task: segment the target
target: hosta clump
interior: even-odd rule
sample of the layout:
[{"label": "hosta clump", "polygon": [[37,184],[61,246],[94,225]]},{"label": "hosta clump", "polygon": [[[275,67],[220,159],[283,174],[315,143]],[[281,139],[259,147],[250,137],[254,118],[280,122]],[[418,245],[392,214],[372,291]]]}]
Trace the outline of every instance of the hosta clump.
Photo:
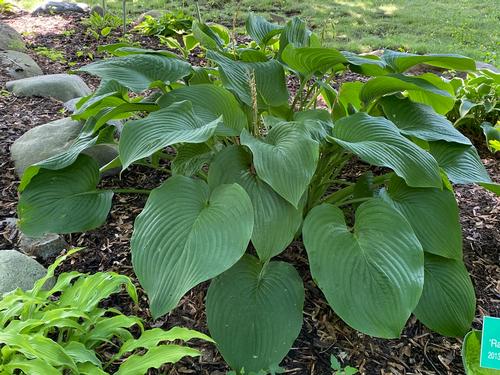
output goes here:
[{"label": "hosta clump", "polygon": [[[106,309],[101,307],[103,300],[125,289],[134,302],[138,302],[136,288],[128,277],[110,272],[101,272],[89,275],[72,272],[60,274],[53,287],[48,290],[41,289],[53,277],[55,268],[66,258],[79,249],[75,249],[59,259],[50,267],[46,276],[37,282],[31,291],[16,290],[0,298],[0,373],[5,374],[53,375],[66,373],[107,375],[112,367],[116,368],[115,374],[140,375],[148,373],[148,368],[158,368],[166,363],[175,363],[185,356],[195,357],[201,355],[199,351],[189,347],[167,343],[176,340],[188,341],[192,339],[212,340],[204,334],[183,328],[176,327],[166,331],[159,328],[144,329],[142,320],[135,316],[126,315],[113,308]],[[132,334],[134,330],[140,332],[137,338]]]},{"label": "hosta clump", "polygon": [[[67,152],[30,167],[22,178],[19,211],[21,230],[33,235],[49,232],[64,233],[89,230],[103,223],[110,208],[113,191],[95,188],[102,173],[111,168],[142,164],[164,173],[168,164],[172,176],[150,193],[144,211],[137,217],[131,243],[132,259],[136,275],[149,296],[153,318],[171,312],[186,292],[203,281],[213,279],[207,293],[207,317],[209,329],[227,363],[238,372],[275,371],[301,330],[304,290],[301,278],[292,264],[273,259],[302,236],[313,277],[333,310],[349,325],[365,334],[386,338],[397,338],[412,312],[426,326],[444,335],[459,336],[468,331],[475,312],[474,289],[462,259],[461,228],[452,184],[478,183],[498,193],[500,187],[492,182],[472,145],[444,116],[455,104],[454,91],[449,82],[434,74],[410,75],[404,72],[418,63],[458,70],[475,70],[474,61],[458,55],[415,55],[387,50],[381,57],[358,55],[322,47],[317,37],[297,18],[281,27],[251,14],[246,29],[255,42],[236,46],[225,29],[194,22],[193,32],[210,62],[207,67],[194,67],[169,52],[117,46],[107,47],[117,58],[96,62],[81,70],[101,77],[103,83],[93,95],[82,100],[74,117],[86,122],[83,132]],[[100,170],[92,159],[79,153],[91,144],[117,142],[120,156]],[[344,166],[354,157],[377,168],[353,181],[340,178]],[[348,82],[334,90],[336,76],[347,69],[365,75],[368,82]],[[113,138],[112,119],[128,119],[118,139]],[[287,90],[286,77],[294,76],[301,86],[295,94]],[[150,97],[137,96],[149,87],[158,91]],[[46,215],[52,220],[37,220]]]}]

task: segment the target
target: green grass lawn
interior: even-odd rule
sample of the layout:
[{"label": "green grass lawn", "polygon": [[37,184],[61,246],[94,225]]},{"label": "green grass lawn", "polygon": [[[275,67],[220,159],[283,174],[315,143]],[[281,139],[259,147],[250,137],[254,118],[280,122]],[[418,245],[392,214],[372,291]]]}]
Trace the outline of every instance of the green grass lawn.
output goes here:
[{"label": "green grass lawn", "polygon": [[[323,35],[326,45],[341,49],[362,52],[385,48],[421,53],[458,53],[498,65],[500,60],[500,9],[498,0],[443,0],[439,1],[423,0],[352,0],[239,0],[200,0],[201,13],[205,20],[232,24],[233,17],[237,13],[240,26],[250,10],[263,15],[269,19],[280,20],[295,15],[303,17],[318,34]],[[182,9],[194,15],[196,14],[195,0],[160,0],[142,1],[136,0],[127,2],[130,13],[139,13],[148,9],[164,9],[173,10]],[[121,7],[121,0],[106,0],[108,7],[116,11]],[[101,4],[103,0],[87,0],[91,4]],[[23,0],[33,4],[34,0]]]}]

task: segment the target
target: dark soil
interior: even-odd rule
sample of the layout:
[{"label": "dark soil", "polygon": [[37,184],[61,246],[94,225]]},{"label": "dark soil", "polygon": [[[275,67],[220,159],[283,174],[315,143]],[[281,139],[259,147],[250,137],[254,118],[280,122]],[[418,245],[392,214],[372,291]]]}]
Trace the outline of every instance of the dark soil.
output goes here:
[{"label": "dark soil", "polygon": [[[412,316],[398,340],[383,340],[370,337],[351,329],[335,315],[312,280],[308,268],[307,258],[301,243],[295,242],[279,257],[294,264],[302,276],[306,290],[303,328],[291,351],[281,365],[287,369],[287,374],[331,374],[330,355],[335,355],[343,364],[357,367],[362,374],[463,374],[460,352],[461,339],[443,337],[428,330]],[[456,186],[456,194],[460,209],[463,231],[465,260],[475,285],[478,299],[474,327],[480,329],[483,315],[500,316],[500,215],[500,199],[478,186]],[[31,17],[27,14],[2,20],[22,32],[30,32],[25,35],[31,55],[40,65],[45,73],[57,73],[76,68],[92,61],[88,52],[95,58],[99,58],[96,48],[101,43],[109,43],[118,40],[118,32],[101,42],[86,35],[78,16]],[[114,271],[131,276],[135,280],[130,259],[129,240],[133,230],[133,222],[145,204],[145,197],[140,195],[123,195],[117,194],[107,223],[103,227],[86,233],[65,236],[71,246],[87,248],[62,264],[60,271],[77,270],[81,272]],[[9,94],[0,94],[0,141],[1,193],[0,220],[16,216],[17,190],[18,180],[9,157],[9,149],[14,140],[33,127],[65,116],[62,110],[62,103],[50,99],[17,97]],[[140,304],[136,307],[125,294],[115,296],[108,302],[126,312],[132,312],[144,318],[149,326],[169,328],[177,324],[207,332],[204,308],[204,299],[208,283],[204,283],[187,294],[172,313],[155,321],[150,318],[146,296],[140,291]],[[199,359],[187,359],[174,366],[168,366],[155,373],[170,374],[223,374],[228,370],[216,348],[201,343],[204,355]],[[137,187],[152,188],[158,186],[167,176],[137,166],[127,171],[120,180],[116,177],[102,182],[106,187]],[[16,248],[17,232],[5,225],[0,228],[0,249]],[[64,52],[66,62],[54,62],[35,53],[33,49],[40,46],[53,48]],[[484,162],[493,179],[500,183],[500,166],[497,160],[481,150]],[[357,163],[347,169],[347,178],[353,178],[368,167]],[[153,38],[144,39],[135,35],[131,38],[150,48],[160,48]],[[94,87],[99,83],[93,78],[83,76],[90,86]],[[358,78],[354,75],[340,79],[353,80]],[[84,55],[77,57],[77,51],[85,51]],[[7,77],[0,77],[1,86]]]}]

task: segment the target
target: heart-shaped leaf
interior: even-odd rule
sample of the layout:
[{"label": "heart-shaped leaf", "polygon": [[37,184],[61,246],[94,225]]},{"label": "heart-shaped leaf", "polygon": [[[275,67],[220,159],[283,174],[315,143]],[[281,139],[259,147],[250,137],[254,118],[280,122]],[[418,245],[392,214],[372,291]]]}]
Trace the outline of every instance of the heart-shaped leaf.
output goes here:
[{"label": "heart-shaped leaf", "polygon": [[283,30],[283,27],[272,23],[268,21],[263,17],[257,15],[253,13],[250,13],[246,21],[246,28],[248,35],[260,45],[267,45],[268,41],[278,34]]},{"label": "heart-shaped leaf", "polygon": [[212,281],[208,291],[206,305],[208,326],[211,334],[224,358],[233,369],[240,371],[243,367],[246,373],[255,373],[277,366],[286,355],[300,332],[302,324],[302,312],[304,300],[304,290],[301,278],[292,266],[284,262],[273,262],[263,265],[253,256],[245,255],[236,265]]},{"label": "heart-shaped leaf", "polygon": [[104,60],[92,63],[81,68],[79,70],[98,76],[104,80],[114,80],[135,92],[140,92],[149,88],[153,82],[171,83],[175,82],[191,73],[192,69],[190,64],[177,58],[167,57],[161,55],[149,54],[135,54],[123,57]]},{"label": "heart-shaped leaf", "polygon": [[460,337],[464,336],[471,327],[475,314],[476,302],[474,288],[471,280],[462,260],[454,259],[449,259],[429,254],[425,254],[425,267],[424,286],[421,298],[414,312],[415,316],[426,326],[442,335],[449,336]]},{"label": "heart-shaped leaf", "polygon": [[210,166],[208,179],[209,185],[213,188],[221,184],[237,183],[244,188],[250,197],[253,205],[255,219],[252,237],[252,242],[261,260],[265,261],[280,253],[290,244],[302,221],[302,216],[301,212],[280,196],[268,185],[257,176],[252,170],[252,155],[241,146],[230,146],[217,154]]},{"label": "heart-shaped leaf", "polygon": [[451,96],[448,92],[437,87],[426,80],[416,77],[407,76],[400,74],[391,74],[373,78],[366,83],[362,90],[360,95],[363,102],[368,103],[382,96],[389,94],[393,94],[406,91],[423,91],[447,97]]},{"label": "heart-shaped leaf", "polygon": [[149,296],[152,315],[156,318],[168,312],[174,308],[185,293],[195,286],[218,275],[228,269],[238,261],[245,252],[253,230],[253,211],[250,199],[244,189],[238,185],[221,185],[210,192],[207,183],[182,176],[173,176],[158,188],[153,190],[142,213],[136,219],[134,232],[131,240],[132,260],[135,272],[141,284]]},{"label": "heart-shaped leaf", "polygon": [[436,142],[430,142],[430,152],[438,163],[440,167],[444,169],[449,179],[453,182],[457,184],[484,183],[491,183],[491,180],[474,146],[463,145],[438,141]]},{"label": "heart-shaped leaf", "polygon": [[393,178],[390,183],[387,189],[381,192],[381,197],[398,210],[409,222],[422,246],[424,251],[444,257],[456,259],[462,259],[462,243],[461,228],[459,218],[459,212],[453,192],[446,189],[426,188],[412,188],[407,186],[401,178]]},{"label": "heart-shaped leaf", "polygon": [[31,236],[38,236],[48,233],[68,233],[88,231],[101,225],[105,220],[110,210],[113,193],[109,191],[96,190],[96,186],[99,181],[99,169],[97,164],[90,156],[80,155],[72,165],[58,170],[41,169],[31,180],[29,184],[22,193],[18,204],[19,226],[24,233]]},{"label": "heart-shaped leaf", "polygon": [[414,187],[436,187],[441,188],[442,182],[437,162],[431,155],[407,139],[399,133],[398,129],[393,123],[382,117],[372,117],[363,112],[359,112],[353,115],[342,118],[336,122],[332,133],[333,137],[328,138],[349,150],[365,161],[377,166],[388,167],[394,170],[398,176],[404,178],[407,184]]},{"label": "heart-shaped leaf", "polygon": [[386,50],[382,56],[382,58],[387,64],[391,68],[398,73],[402,73],[414,66],[420,64],[424,64],[449,69],[461,71],[476,70],[476,65],[474,60],[470,58],[456,54],[437,54],[419,55],[394,51]]},{"label": "heart-shaped leaf", "polygon": [[225,87],[235,93],[241,101],[252,107],[253,103],[251,84],[254,76],[255,80],[257,99],[259,107],[267,108],[269,106],[277,107],[288,104],[288,91],[285,84],[285,76],[283,68],[276,60],[270,60],[266,62],[255,62],[251,63],[232,60],[222,55],[208,50],[207,57],[216,62],[220,70],[221,79]]},{"label": "heart-shaped leaf", "polygon": [[296,48],[290,44],[282,51],[282,59],[288,66],[290,68],[306,77],[310,77],[317,72],[324,74],[335,66],[339,64],[347,63],[347,59],[337,50],[330,48],[313,48],[309,47],[303,48]]},{"label": "heart-shaped leaf", "polygon": [[247,119],[245,114],[241,109],[239,104],[235,97],[229,91],[222,87],[211,84],[198,84],[184,87],[171,91],[162,97],[157,103],[162,107],[167,107],[176,102],[187,100],[191,102],[196,116],[206,123],[211,122],[222,116],[222,121],[218,126],[215,134],[227,136],[235,136],[240,134],[242,129],[247,126]]},{"label": "heart-shaped leaf", "polygon": [[289,123],[283,122],[273,127],[269,132],[265,140],[261,140],[252,136],[248,131],[244,130],[241,135],[241,144],[247,146],[252,152],[254,165],[258,176],[269,185],[280,195],[295,207],[297,207],[315,172],[319,156],[319,146],[317,142],[311,139],[305,128]]},{"label": "heart-shaped leaf", "polygon": [[356,211],[354,229],[347,228],[342,210],[332,205],[324,204],[312,209],[303,225],[303,238],[308,254],[312,275],[332,308],[344,321],[354,328],[369,335],[386,338],[397,338],[419,300],[424,282],[424,260],[422,248],[412,229],[404,217],[386,203],[379,199],[371,199],[359,206]]},{"label": "heart-shaped leaf", "polygon": [[171,145],[183,142],[196,143],[202,143],[208,140],[214,133],[216,128],[222,119],[218,118],[211,122],[206,123],[196,116],[189,101],[175,103],[168,107],[152,113],[144,118],[127,122],[123,129],[119,145],[120,158],[124,169],[134,162],[151,155],[157,151]]},{"label": "heart-shaped leaf", "polygon": [[419,103],[415,103],[408,99],[399,99],[393,96],[389,96],[381,99],[381,104],[388,119],[394,123],[403,135],[412,136],[428,141],[436,141],[441,140],[469,145],[471,144],[470,140],[459,132],[447,118],[435,112],[432,107]]}]

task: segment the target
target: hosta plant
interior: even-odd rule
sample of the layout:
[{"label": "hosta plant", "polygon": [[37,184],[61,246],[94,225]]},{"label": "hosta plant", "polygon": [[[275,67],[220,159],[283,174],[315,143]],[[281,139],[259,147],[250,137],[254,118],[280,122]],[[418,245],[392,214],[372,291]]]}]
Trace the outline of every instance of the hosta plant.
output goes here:
[{"label": "hosta plant", "polygon": [[[118,368],[114,374],[139,375],[146,374],[149,368],[158,368],[166,363],[175,363],[185,356],[197,357],[202,353],[190,347],[170,343],[176,340],[188,341],[195,338],[208,341],[212,341],[208,336],[192,330],[176,327],[166,331],[159,328],[144,329],[142,320],[135,316],[125,315],[116,309],[101,307],[101,302],[113,294],[126,290],[133,301],[137,303],[137,293],[134,285],[128,277],[110,272],[101,272],[89,275],[76,272],[62,273],[50,289],[42,289],[53,278],[55,268],[77,249],[58,259],[50,268],[46,276],[37,282],[31,291],[16,290],[0,298],[0,374],[54,375],[66,373],[88,375],[106,375],[111,367]],[[134,337],[133,330],[140,332]]]},{"label": "hosta plant", "polygon": [[500,151],[500,74],[486,69],[476,72],[470,72],[465,79],[459,78],[454,78],[451,82],[455,89],[456,101],[454,106],[447,116],[459,130],[464,130],[472,135],[479,136],[483,135],[487,146],[491,152],[495,152]]},{"label": "hosta plant", "polygon": [[[412,312],[426,326],[444,335],[460,336],[468,331],[475,312],[475,292],[462,258],[461,227],[452,184],[478,183],[498,193],[499,187],[491,181],[474,147],[444,116],[456,102],[452,85],[440,77],[430,73],[414,76],[404,73],[417,63],[473,72],[475,61],[458,55],[417,55],[387,51],[380,57],[348,53],[321,46],[318,39],[299,18],[278,26],[252,14],[245,25],[253,43],[236,46],[226,31],[194,21],[193,34],[206,52],[207,66],[195,67],[168,51],[154,51],[115,45],[107,49],[117,57],[87,65],[81,70],[103,79],[95,94],[81,100],[74,118],[86,122],[80,135],[66,152],[29,167],[22,177],[18,209],[20,230],[31,235],[88,231],[104,223],[112,205],[113,190],[98,188],[100,176],[109,169],[121,168],[123,174],[135,164],[147,166],[168,177],[162,185],[148,192],[139,187],[117,191],[149,194],[146,205],[136,220],[131,242],[132,260],[136,275],[148,296],[154,318],[169,313],[192,287],[211,279],[206,301],[208,327],[226,361],[237,373],[275,372],[301,330],[304,290],[301,275],[281,254],[295,240],[303,240],[313,278],[336,314],[352,327],[370,336],[398,338]],[[93,159],[79,153],[97,143],[117,143],[120,156],[100,170]],[[366,82],[348,82],[335,89],[337,76],[348,69],[368,77]],[[342,171],[347,164],[365,165],[358,179],[345,178]],[[117,132],[110,120],[125,120],[122,131]],[[286,80],[295,80],[299,87],[291,93]]]}]

